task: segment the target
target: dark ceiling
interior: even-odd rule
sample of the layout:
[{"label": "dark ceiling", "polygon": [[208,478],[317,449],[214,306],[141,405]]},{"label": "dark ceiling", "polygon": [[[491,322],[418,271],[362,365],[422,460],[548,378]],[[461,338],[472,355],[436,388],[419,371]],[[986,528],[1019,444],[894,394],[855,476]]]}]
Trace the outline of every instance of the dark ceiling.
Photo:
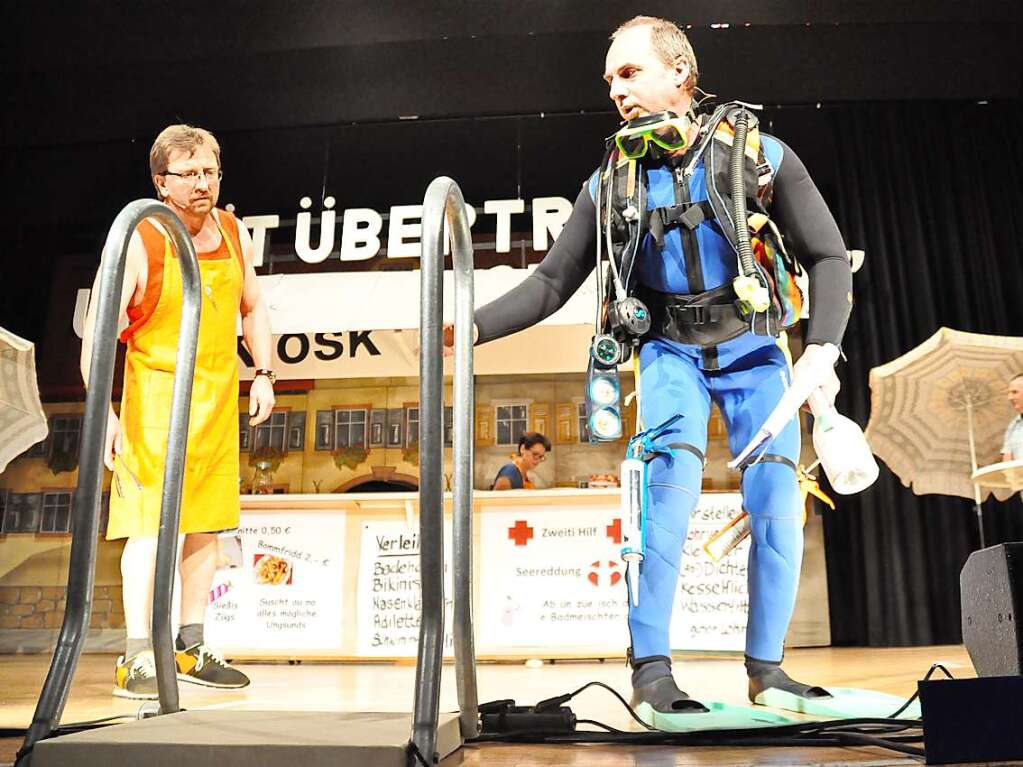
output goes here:
[{"label": "dark ceiling", "polygon": [[227,131],[435,117],[579,112],[608,109],[606,90],[600,78],[608,31],[636,11],[665,16],[689,26],[706,90],[770,104],[920,99],[1015,99],[1021,88],[1020,10],[1018,2],[922,2],[918,0],[797,2],[791,0],[650,2],[640,6],[590,2],[384,2],[315,0],[267,2],[29,2],[5,2],[4,46],[0,57],[7,103],[0,129],[0,144],[5,148],[69,145],[150,136],[168,121],[168,113]]}]

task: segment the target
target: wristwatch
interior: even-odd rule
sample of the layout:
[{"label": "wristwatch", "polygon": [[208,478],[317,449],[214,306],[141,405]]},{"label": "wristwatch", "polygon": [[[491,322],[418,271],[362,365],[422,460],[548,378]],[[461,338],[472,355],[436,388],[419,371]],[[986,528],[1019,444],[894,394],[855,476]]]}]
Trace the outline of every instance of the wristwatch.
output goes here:
[{"label": "wristwatch", "polygon": [[270,369],[256,369],[254,377],[264,376],[268,378],[271,384],[275,384],[277,377],[274,371]]}]

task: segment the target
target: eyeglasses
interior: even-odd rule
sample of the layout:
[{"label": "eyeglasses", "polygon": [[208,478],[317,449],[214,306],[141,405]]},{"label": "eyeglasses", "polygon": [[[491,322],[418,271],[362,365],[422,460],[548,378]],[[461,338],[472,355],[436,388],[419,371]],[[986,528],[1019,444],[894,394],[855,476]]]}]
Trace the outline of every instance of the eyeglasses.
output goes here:
[{"label": "eyeglasses", "polygon": [[529,451],[530,455],[538,462],[546,461],[546,453],[538,453],[534,451]]},{"label": "eyeglasses", "polygon": [[166,171],[161,175],[170,176],[174,176],[179,178],[186,183],[194,187],[198,184],[200,178],[204,178],[206,182],[209,186],[219,183],[223,176],[223,171],[218,168],[205,168],[207,169],[193,170],[180,173]]}]

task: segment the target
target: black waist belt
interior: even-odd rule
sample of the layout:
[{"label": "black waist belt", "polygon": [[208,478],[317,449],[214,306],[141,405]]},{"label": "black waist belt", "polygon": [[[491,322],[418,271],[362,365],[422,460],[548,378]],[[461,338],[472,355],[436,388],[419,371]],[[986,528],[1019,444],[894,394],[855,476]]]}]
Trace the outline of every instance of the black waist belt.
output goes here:
[{"label": "black waist belt", "polygon": [[641,287],[636,294],[650,309],[652,322],[651,335],[661,335],[679,343],[708,347],[733,339],[750,330],[750,322],[740,311],[735,294],[730,283],[697,295],[687,295],[664,293]]}]

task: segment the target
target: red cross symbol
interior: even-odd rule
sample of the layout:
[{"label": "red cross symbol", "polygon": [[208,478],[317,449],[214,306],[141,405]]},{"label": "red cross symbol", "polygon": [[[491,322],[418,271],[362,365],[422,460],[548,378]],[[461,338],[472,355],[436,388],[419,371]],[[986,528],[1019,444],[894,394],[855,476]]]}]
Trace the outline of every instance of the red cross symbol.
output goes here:
[{"label": "red cross symbol", "polygon": [[508,529],[508,537],[515,542],[515,546],[525,546],[530,539],[534,537],[533,529],[523,520],[517,520],[514,526]]},{"label": "red cross symbol", "polygon": [[616,518],[612,523],[606,527],[606,535],[612,539],[613,543],[618,544],[622,543],[622,526],[620,518]]}]

